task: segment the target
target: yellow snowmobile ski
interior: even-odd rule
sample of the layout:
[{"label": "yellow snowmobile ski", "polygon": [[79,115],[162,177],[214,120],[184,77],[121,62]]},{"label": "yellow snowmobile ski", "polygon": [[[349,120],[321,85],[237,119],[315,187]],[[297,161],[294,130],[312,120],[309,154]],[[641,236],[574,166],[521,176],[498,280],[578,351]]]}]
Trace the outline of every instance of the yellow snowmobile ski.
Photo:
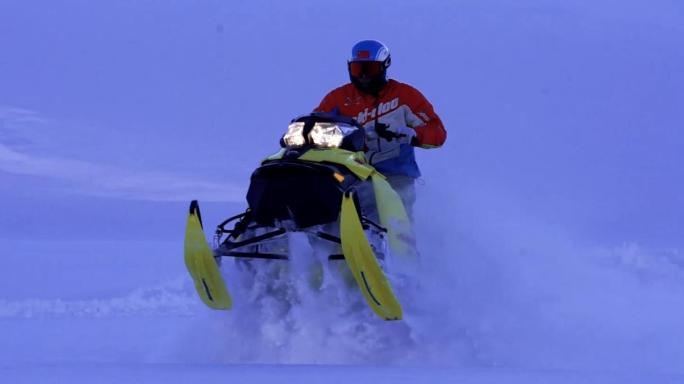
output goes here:
[{"label": "yellow snowmobile ski", "polygon": [[186,227],[184,247],[184,257],[186,266],[194,281],[195,288],[204,303],[211,308],[226,310],[232,308],[232,300],[219,270],[212,251],[207,242],[204,235],[198,202],[193,200],[190,206],[190,210]]},{"label": "yellow snowmobile ski", "polygon": [[344,256],[349,267],[367,303],[378,316],[385,320],[400,320],[402,316],[402,308],[377,260],[367,239],[358,216],[358,212],[351,193],[346,193],[343,197],[340,222],[340,234]]}]

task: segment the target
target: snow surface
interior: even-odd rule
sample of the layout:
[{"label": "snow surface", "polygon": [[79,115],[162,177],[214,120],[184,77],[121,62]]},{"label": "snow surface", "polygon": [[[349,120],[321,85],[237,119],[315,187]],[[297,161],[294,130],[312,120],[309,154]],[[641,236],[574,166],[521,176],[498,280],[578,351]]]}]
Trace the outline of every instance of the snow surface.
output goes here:
[{"label": "snow surface", "polygon": [[[273,382],[616,383],[684,383],[684,153],[684,50],[684,6],[676,1],[403,1],[120,1],[115,2],[0,0],[0,250],[0,383],[89,382]],[[380,322],[360,304],[358,296],[331,283],[313,294],[300,279],[289,284],[301,304],[290,307],[229,275],[236,308],[229,312],[210,312],[196,297],[182,260],[182,239],[188,200],[199,198],[207,228],[241,209],[249,174],[262,157],[274,151],[286,123],[294,116],[311,110],[326,92],[346,81],[345,59],[353,42],[374,37],[389,44],[394,60],[389,75],[418,87],[432,101],[450,133],[443,149],[417,152],[424,175],[419,182],[416,215],[422,263],[414,272],[420,287],[399,288],[407,316],[403,322]]]}]

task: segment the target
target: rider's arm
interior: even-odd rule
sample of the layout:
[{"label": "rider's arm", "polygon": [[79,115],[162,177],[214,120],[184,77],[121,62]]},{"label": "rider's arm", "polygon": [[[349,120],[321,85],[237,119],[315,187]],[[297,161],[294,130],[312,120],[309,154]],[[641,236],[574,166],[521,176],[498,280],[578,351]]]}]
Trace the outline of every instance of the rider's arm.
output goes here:
[{"label": "rider's arm", "polygon": [[413,145],[424,148],[435,148],[443,145],[447,137],[447,133],[439,117],[435,112],[430,102],[416,89],[407,85],[404,91],[404,100],[409,109],[406,113],[406,118],[408,125],[416,131],[416,136],[413,142]]}]

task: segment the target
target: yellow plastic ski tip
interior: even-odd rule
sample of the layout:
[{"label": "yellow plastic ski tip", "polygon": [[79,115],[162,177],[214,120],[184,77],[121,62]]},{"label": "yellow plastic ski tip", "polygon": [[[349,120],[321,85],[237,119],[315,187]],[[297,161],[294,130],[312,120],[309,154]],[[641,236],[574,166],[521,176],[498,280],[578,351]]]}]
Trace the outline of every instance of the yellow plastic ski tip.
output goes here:
[{"label": "yellow plastic ski tip", "polygon": [[221,275],[211,249],[207,243],[204,235],[199,208],[197,201],[193,200],[190,205],[189,213],[186,227],[184,247],[184,257],[186,266],[194,282],[195,287],[198,294],[204,303],[211,308],[221,310],[226,310],[232,308],[232,300]]},{"label": "yellow plastic ski tip", "polygon": [[202,222],[201,215],[198,202],[197,200],[192,200],[190,205],[189,212],[190,215],[194,215],[198,218],[200,226],[201,227],[203,228],[203,224]]},{"label": "yellow plastic ski tip", "polygon": [[353,198],[353,194],[347,192],[343,197],[341,212],[340,226],[342,247],[345,259],[366,301],[376,315],[385,320],[400,320],[403,315],[402,308],[376,258],[363,230]]}]

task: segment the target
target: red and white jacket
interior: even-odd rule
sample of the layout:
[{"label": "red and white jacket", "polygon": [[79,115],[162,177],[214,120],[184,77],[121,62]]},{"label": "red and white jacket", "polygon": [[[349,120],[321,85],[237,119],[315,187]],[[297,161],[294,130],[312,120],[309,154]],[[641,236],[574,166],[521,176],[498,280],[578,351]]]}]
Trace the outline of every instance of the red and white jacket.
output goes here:
[{"label": "red and white jacket", "polygon": [[[366,129],[367,158],[379,171],[386,175],[405,175],[413,177],[420,176],[413,149],[413,145],[423,148],[438,148],[445,142],[447,133],[440,119],[429,102],[418,90],[407,84],[390,79],[377,97],[360,92],[351,82],[334,90],[325,96],[315,111],[336,113],[356,119]],[[416,136],[412,143],[405,140],[386,140],[378,136],[375,130],[376,123],[388,124],[390,128],[404,126],[415,129]]]}]

